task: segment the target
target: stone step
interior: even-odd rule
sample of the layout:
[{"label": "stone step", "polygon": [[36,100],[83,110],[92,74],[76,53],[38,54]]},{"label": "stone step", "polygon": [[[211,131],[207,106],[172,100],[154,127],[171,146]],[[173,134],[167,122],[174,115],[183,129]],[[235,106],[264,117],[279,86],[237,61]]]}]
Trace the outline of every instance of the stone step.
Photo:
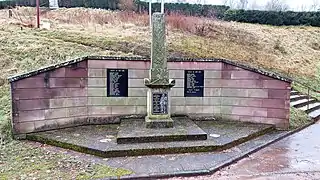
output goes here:
[{"label": "stone step", "polygon": [[291,102],[290,101],[290,106],[292,106],[296,108],[299,108],[307,105],[310,104],[317,102],[318,101],[314,99],[310,99],[308,102],[308,99],[302,99],[297,101]]},{"label": "stone step", "polygon": [[296,95],[301,95],[301,93],[297,91],[291,91],[290,94],[291,96]]},{"label": "stone step", "polygon": [[320,118],[320,109],[313,111],[311,113],[307,114],[312,118],[316,120],[319,120]]},{"label": "stone step", "polygon": [[141,143],[158,142],[186,141],[205,140],[207,139],[207,133],[200,128],[192,121],[188,119],[182,120],[176,120],[174,123],[174,127],[170,128],[147,128],[145,120],[132,120],[128,121],[128,120],[121,121],[117,138],[117,143],[120,144]]},{"label": "stone step", "polygon": [[291,97],[290,95],[290,100],[291,102],[300,100],[304,99],[308,99],[308,96],[306,95],[292,95]]},{"label": "stone step", "polygon": [[320,102],[315,102],[317,103],[313,103],[299,108],[301,110],[306,111],[304,112],[309,113],[315,110],[316,110],[320,109]]}]

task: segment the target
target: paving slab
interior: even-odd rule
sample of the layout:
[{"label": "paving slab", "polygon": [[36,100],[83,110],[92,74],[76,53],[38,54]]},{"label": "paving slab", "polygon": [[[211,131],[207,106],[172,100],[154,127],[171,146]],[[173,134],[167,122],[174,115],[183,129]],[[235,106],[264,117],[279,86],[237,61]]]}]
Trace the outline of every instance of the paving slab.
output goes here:
[{"label": "paving slab", "polygon": [[[57,130],[28,134],[27,139],[49,144],[86,153],[104,157],[139,156],[143,155],[160,154],[185,153],[194,152],[206,152],[219,151],[227,149],[274,130],[274,127],[270,125],[235,122],[223,121],[194,121],[208,136],[207,140],[189,141],[158,142],[127,144],[118,144],[116,139],[119,129],[119,125],[100,125],[82,126]],[[176,118],[177,121],[185,119],[183,118]]]},{"label": "paving slab", "polygon": [[[309,153],[311,147],[313,146],[319,151],[318,145],[312,141],[318,142],[316,140],[319,125],[318,128],[308,128],[309,130],[300,131],[304,134],[297,133],[292,136],[288,136],[302,129],[290,131],[274,131],[250,140],[226,150],[215,152],[187,153],[179,154],[153,155],[126,157],[121,157],[105,158],[86,154],[51,146],[41,146],[41,148],[51,149],[55,151],[67,152],[69,154],[85,160],[100,164],[104,164],[112,167],[129,169],[133,171],[133,174],[119,178],[122,179],[166,179],[170,177],[181,176],[173,179],[189,179],[188,176],[204,175],[218,171],[218,175],[220,173],[220,169],[245,158],[249,161],[252,168],[259,168],[260,161],[265,168],[266,162],[271,162],[271,166],[266,166],[272,168],[267,168],[263,173],[273,172],[272,167],[281,167],[276,165],[278,160],[280,162],[292,162],[293,166],[297,164],[295,160],[297,157],[299,168],[294,168],[305,172],[309,170],[315,170],[320,166],[316,163],[312,168],[303,166],[309,161],[313,161],[309,164],[313,165],[314,162],[318,162],[316,157],[318,152],[316,151]],[[234,167],[231,176],[224,177],[227,179],[255,179],[256,176],[252,177],[251,175],[243,174],[246,170],[247,166],[242,163]],[[261,155],[261,153],[257,153],[257,155],[251,154],[265,147],[274,147],[269,145],[276,142],[279,141],[273,150],[274,156],[267,155]],[[283,155],[291,152],[294,154],[292,161],[281,161]],[[192,177],[191,179],[217,179],[217,175],[208,175],[206,176]],[[282,151],[280,146],[289,146],[292,151]],[[290,173],[290,169],[283,169],[286,171],[281,171],[278,173]],[[107,177],[104,179],[118,179],[118,177]],[[299,138],[301,142],[295,142],[295,138]],[[310,159],[298,159],[301,157],[307,157]],[[303,147],[303,151],[299,151],[299,147]],[[278,179],[281,177],[277,175],[274,179]],[[253,159],[252,157],[258,157]]]},{"label": "paving slab", "polygon": [[198,140],[207,140],[207,133],[197,126],[192,120],[186,118],[184,119],[178,119],[174,121],[174,128],[147,128],[145,121],[141,119],[139,120],[125,120],[121,121],[117,138],[117,144],[136,143],[159,142],[177,141]]}]

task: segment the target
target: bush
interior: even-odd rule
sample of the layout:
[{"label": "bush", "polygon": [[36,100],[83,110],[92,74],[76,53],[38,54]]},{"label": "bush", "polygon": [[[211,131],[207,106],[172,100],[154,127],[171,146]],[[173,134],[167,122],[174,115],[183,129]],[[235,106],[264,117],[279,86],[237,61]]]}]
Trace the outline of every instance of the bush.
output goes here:
[{"label": "bush", "polygon": [[[16,5],[19,6],[28,6],[35,7],[36,5],[36,0],[15,0]],[[40,6],[45,7],[49,7],[49,0],[40,0]]]},{"label": "bush", "polygon": [[15,7],[15,1],[0,1],[0,9],[5,9]]},{"label": "bush", "polygon": [[[215,17],[221,19],[224,17],[224,14],[230,7],[222,5],[204,5],[198,4],[178,3],[166,3],[165,7],[165,11],[167,14],[178,13],[189,16],[198,16],[211,17]],[[144,1],[139,0],[135,0],[136,8],[138,12],[145,12],[149,10],[149,3]],[[155,12],[160,12],[161,10],[161,4],[159,3],[153,3],[152,6],[152,11]]]},{"label": "bush", "polygon": [[251,23],[255,23],[273,25],[278,26],[287,25],[285,26],[292,25],[308,25],[320,27],[320,12],[303,12],[283,11],[285,12],[277,11],[269,11],[249,10],[229,10],[225,12],[224,17],[223,19],[227,21],[233,21]]},{"label": "bush", "polygon": [[119,0],[58,0],[59,7],[67,7],[65,8],[78,7],[95,8],[107,9],[114,10],[118,10]]}]

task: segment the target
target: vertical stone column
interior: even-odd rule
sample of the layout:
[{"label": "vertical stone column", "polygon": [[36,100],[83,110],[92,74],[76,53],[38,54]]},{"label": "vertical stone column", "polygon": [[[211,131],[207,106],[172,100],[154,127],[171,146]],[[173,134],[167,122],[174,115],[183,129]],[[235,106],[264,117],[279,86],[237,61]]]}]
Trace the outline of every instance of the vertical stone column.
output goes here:
[{"label": "vertical stone column", "polygon": [[149,88],[147,96],[147,109],[146,126],[149,128],[166,128],[173,127],[173,121],[170,115],[170,88],[175,85],[175,81],[170,79],[169,78],[169,73],[167,67],[166,49],[165,36],[165,25],[164,14],[160,13],[154,13],[152,17],[152,38],[151,61],[151,65],[149,75],[149,79],[144,80],[145,85]]}]

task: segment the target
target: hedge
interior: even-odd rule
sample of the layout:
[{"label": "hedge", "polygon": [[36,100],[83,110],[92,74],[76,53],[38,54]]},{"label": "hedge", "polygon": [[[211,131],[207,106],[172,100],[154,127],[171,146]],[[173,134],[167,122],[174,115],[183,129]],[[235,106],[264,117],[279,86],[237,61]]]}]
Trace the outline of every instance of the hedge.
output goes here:
[{"label": "hedge", "polygon": [[[178,3],[166,3],[165,6],[165,12],[169,14],[172,13],[179,13],[190,16],[200,16],[211,17],[215,17],[220,19],[224,17],[224,14],[230,7],[222,5],[204,5],[198,4]],[[135,0],[136,8],[137,6],[137,11],[141,12],[145,12],[149,10],[149,2],[147,2],[139,0]],[[161,10],[161,4],[159,3],[153,3],[152,6],[152,11],[155,12],[160,12]]]},{"label": "hedge", "polygon": [[285,26],[292,25],[308,25],[320,27],[320,11],[316,12],[303,12],[283,11],[285,12],[277,11],[269,11],[247,10],[229,10],[227,11],[226,11],[223,19],[227,21],[233,21],[251,23],[265,24],[278,26],[287,25]]},{"label": "hedge", "polygon": [[[67,7],[65,8],[78,7],[97,8],[107,9],[116,10],[118,9],[119,0],[58,0],[59,7]],[[8,8],[13,7],[16,5],[19,6],[28,6],[35,7],[36,5],[36,0],[13,0],[11,1],[0,1],[0,9]],[[49,0],[40,0],[40,6],[43,7],[49,7]]]},{"label": "hedge", "polygon": [[79,7],[96,8],[109,9],[114,10],[118,10],[119,0],[58,0],[59,7],[64,7],[68,8],[75,7]]},{"label": "hedge", "polygon": [[4,9],[8,8],[15,7],[15,3],[16,5],[15,1],[0,1],[0,9]]},{"label": "hedge", "polygon": [[[35,7],[36,5],[36,0],[14,0],[16,5],[19,6],[30,6]],[[40,6],[45,7],[49,7],[49,0],[40,0]]]}]

